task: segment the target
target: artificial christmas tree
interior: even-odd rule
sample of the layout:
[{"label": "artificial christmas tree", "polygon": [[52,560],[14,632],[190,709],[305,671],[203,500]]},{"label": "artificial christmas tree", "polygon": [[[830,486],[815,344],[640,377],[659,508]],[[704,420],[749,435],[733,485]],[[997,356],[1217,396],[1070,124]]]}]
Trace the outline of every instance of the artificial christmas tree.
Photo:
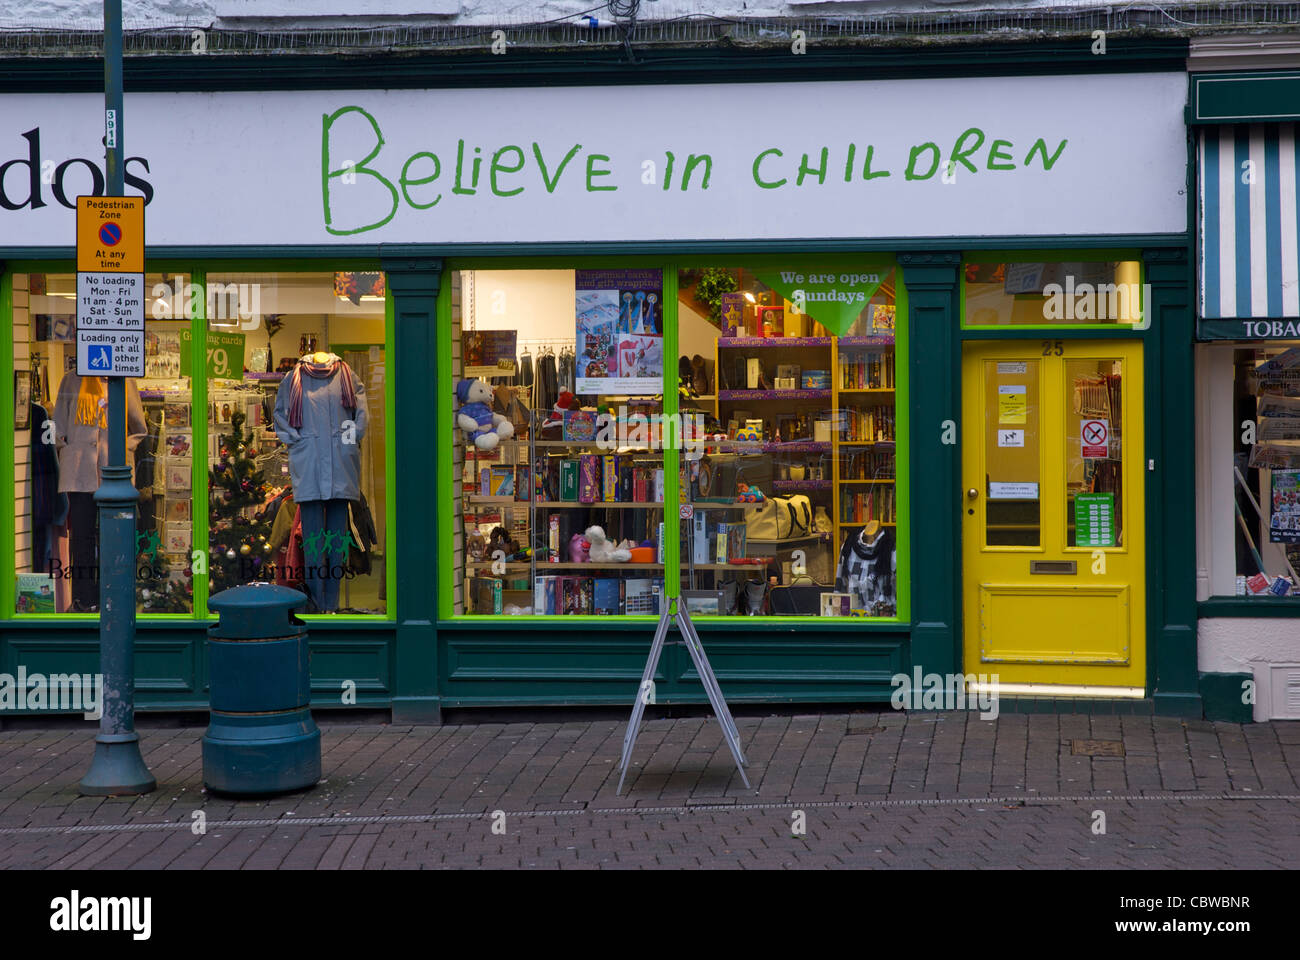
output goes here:
[{"label": "artificial christmas tree", "polygon": [[159,533],[155,530],[142,530],[137,532],[137,573],[136,600],[138,613],[190,613],[193,609],[193,571],[187,564],[182,575],[168,575],[160,554]]},{"label": "artificial christmas tree", "polygon": [[142,613],[190,613],[193,609],[193,589],[192,572],[187,567],[183,580],[167,579],[155,582],[137,582],[137,610]]},{"label": "artificial christmas tree", "polygon": [[254,436],[243,429],[246,418],[242,412],[234,412],[231,417],[230,432],[219,437],[218,461],[209,472],[210,527],[209,532],[209,596],[231,587],[261,579],[272,579],[270,569],[271,551],[268,541],[272,522],[257,520],[253,513],[265,504],[267,487],[263,473],[256,468],[252,455]]}]

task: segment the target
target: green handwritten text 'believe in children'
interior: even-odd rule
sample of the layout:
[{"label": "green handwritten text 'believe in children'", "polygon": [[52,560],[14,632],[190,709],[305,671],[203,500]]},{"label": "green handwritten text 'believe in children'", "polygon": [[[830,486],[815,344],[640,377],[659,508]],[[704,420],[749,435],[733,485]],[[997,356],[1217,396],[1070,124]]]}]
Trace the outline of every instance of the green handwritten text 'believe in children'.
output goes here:
[{"label": "green handwritten text 'believe in children'", "polygon": [[[611,157],[577,143],[551,150],[532,140],[526,145],[507,144],[488,151],[458,138],[452,161],[449,149],[446,164],[436,152],[417,151],[398,164],[391,158],[379,161],[386,141],[375,117],[359,106],[348,106],[323,116],[321,177],[325,229],[333,235],[350,235],[378,229],[391,221],[403,204],[420,211],[436,207],[446,195],[515,197],[531,189],[553,194],[562,182],[577,181],[590,193],[617,191]],[[849,144],[842,148],[821,147],[814,153],[803,153],[798,159],[773,146],[758,153],[744,172],[716,169],[712,155],[691,153],[682,157],[665,150],[660,181],[657,158],[640,162],[640,183],[665,190],[708,190],[726,176],[745,176],[763,190],[797,189],[836,180],[869,182],[896,176],[870,145]],[[972,126],[956,136],[946,160],[938,143],[929,140],[911,146],[906,157],[891,157],[901,181],[954,181],[962,167],[970,173],[1012,171],[1037,164],[1051,172],[1064,152],[1069,140],[1062,139],[1051,149],[1043,137],[1019,154],[1009,139],[987,141],[985,131]],[[336,224],[331,202],[332,192],[360,182],[363,177],[389,194],[366,213],[374,219],[358,224]],[[374,136],[364,144],[332,142],[332,131],[337,121],[354,112],[367,122]],[[367,151],[358,162],[350,159],[363,150]]]}]

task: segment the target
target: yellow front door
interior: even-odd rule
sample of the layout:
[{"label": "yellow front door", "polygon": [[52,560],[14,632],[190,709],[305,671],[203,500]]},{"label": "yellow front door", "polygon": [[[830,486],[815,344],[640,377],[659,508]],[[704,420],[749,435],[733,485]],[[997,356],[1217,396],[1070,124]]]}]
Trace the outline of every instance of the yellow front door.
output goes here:
[{"label": "yellow front door", "polygon": [[1005,692],[1142,696],[1145,683],[1145,556],[1142,344],[1136,341],[1050,340],[967,343],[963,356],[963,488],[964,673],[985,674]]}]

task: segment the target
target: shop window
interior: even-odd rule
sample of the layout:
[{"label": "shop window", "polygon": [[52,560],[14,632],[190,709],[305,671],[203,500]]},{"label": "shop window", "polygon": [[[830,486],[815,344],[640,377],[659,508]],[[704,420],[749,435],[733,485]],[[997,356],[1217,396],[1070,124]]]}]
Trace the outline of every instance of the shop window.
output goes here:
[{"label": "shop window", "polygon": [[[330,272],[294,274],[232,274],[152,273],[147,275],[145,377],[127,380],[129,457],[140,498],[137,525],[137,613],[204,615],[202,598],[236,584],[268,579],[303,589],[314,598],[314,610],[381,614],[386,611],[386,307],[383,274]],[[104,380],[76,375],[76,275],[69,273],[13,273],[15,405],[15,612],[22,614],[99,612],[97,512],[92,500],[107,453]],[[289,493],[311,486],[314,501],[327,501],[318,530],[309,517],[304,537]],[[297,417],[288,411],[292,372],[307,352],[314,355]],[[285,426],[277,431],[275,411],[283,393]],[[336,387],[346,374],[352,390]]]},{"label": "shop window", "polygon": [[[107,464],[106,380],[76,374],[76,273],[14,273],[13,351],[15,372],[20,385],[15,408],[15,608],[18,613],[95,613],[99,604],[98,513],[93,497],[99,483],[99,467]],[[192,434],[189,423],[167,422],[167,410],[191,403],[190,372],[181,369],[181,340],[189,322],[147,309],[145,377],[127,379],[127,452],[140,498],[137,526],[137,611],[189,613],[194,609],[194,580],[189,526]],[[190,280],[187,274],[148,274],[145,289],[182,287]],[[183,493],[168,486],[168,469],[183,470]],[[173,518],[182,516],[187,522],[173,527]]]},{"label": "shop window", "polygon": [[456,430],[458,568],[463,572],[455,597],[457,614],[657,614],[665,570],[664,518],[668,482],[664,445],[665,312],[662,269],[461,271],[453,282],[453,351]]},{"label": "shop window", "polygon": [[1065,396],[1066,476],[1066,545],[1072,547],[1120,547],[1124,546],[1123,473],[1124,448],[1122,399],[1125,363],[1120,359],[1070,359],[1063,364],[1068,389]]},{"label": "shop window", "polygon": [[785,263],[771,267],[706,267],[678,272],[678,339],[684,410],[691,411],[705,440],[684,452],[692,516],[682,523],[681,587],[698,611],[722,614],[895,617],[898,613],[900,489],[897,451],[903,439],[899,416],[904,365],[897,352],[900,325],[895,272],[890,265],[855,262],[851,267]]},{"label": "shop window", "polygon": [[457,433],[457,614],[658,614],[665,577],[674,578],[695,615],[898,616],[899,528],[900,361],[896,351],[900,309],[890,264],[838,269],[783,264],[771,269],[712,265],[677,271],[677,301],[665,308],[660,270],[460,271],[452,279],[454,369],[458,410],[473,409]]},{"label": "shop window", "polygon": [[966,262],[964,269],[964,323],[968,326],[1042,326],[1139,325],[1142,321],[1144,305],[1149,302],[1142,284],[1139,261],[1017,262]]},{"label": "shop window", "polygon": [[384,274],[375,272],[209,274],[207,278],[207,410],[197,418],[207,432],[208,529],[210,593],[255,580],[275,582],[309,594],[308,613],[382,614],[388,609],[386,567],[386,339]]},{"label": "shop window", "polygon": [[1228,371],[1222,368],[1231,363],[1231,419],[1214,438],[1207,469],[1220,476],[1222,496],[1211,504],[1211,584],[1214,594],[1256,597],[1297,597],[1300,565],[1300,343],[1272,342],[1268,344],[1215,349],[1211,390],[1216,379],[1228,390]]},{"label": "shop window", "polygon": [[985,360],[983,441],[986,473],[985,543],[989,546],[1015,546],[1036,547],[1041,545],[1041,444],[1043,440],[1041,399],[1042,385],[1041,360],[1035,358],[1015,361]]}]

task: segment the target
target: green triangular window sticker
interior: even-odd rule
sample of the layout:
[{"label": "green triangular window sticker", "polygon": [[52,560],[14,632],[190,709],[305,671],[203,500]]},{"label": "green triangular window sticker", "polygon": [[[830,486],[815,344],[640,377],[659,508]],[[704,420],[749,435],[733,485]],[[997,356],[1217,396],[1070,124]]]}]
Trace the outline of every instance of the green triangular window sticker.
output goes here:
[{"label": "green triangular window sticker", "polygon": [[796,312],[810,316],[838,336],[843,336],[866,307],[889,272],[878,269],[860,270],[855,269],[846,271],[806,272],[792,270],[754,273],[757,279],[789,301]]}]

